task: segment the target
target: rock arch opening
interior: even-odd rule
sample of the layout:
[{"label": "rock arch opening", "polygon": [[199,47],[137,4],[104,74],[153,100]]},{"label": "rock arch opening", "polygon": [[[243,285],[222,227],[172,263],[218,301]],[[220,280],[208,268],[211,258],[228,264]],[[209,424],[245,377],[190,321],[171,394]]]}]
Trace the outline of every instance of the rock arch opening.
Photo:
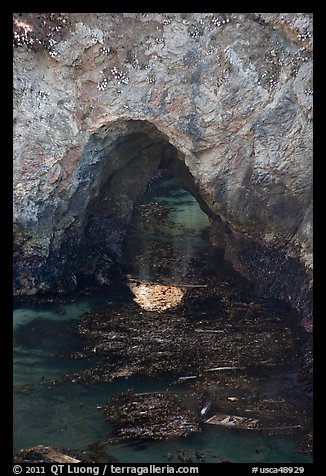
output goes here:
[{"label": "rock arch opening", "polygon": [[75,172],[76,190],[70,202],[65,218],[71,222],[66,231],[66,239],[62,242],[60,253],[64,259],[69,256],[60,280],[58,290],[62,292],[79,287],[110,284],[120,273],[125,271],[122,255],[122,245],[132,218],[134,206],[142,196],[156,171],[163,168],[175,178],[183,188],[192,194],[206,213],[210,213],[205,204],[201,199],[196,183],[184,161],[184,156],[169,141],[167,137],[148,121],[130,120],[128,121],[118,121],[110,125],[103,126],[91,136],[85,147]]},{"label": "rock arch opening", "polygon": [[46,293],[58,293],[67,294],[80,289],[95,289],[100,285],[111,284],[119,275],[124,275],[121,247],[131,220],[134,205],[144,192],[155,170],[161,166],[169,169],[183,187],[193,195],[202,209],[211,219],[210,239],[215,248],[219,248],[225,257],[239,273],[253,283],[258,293],[263,296],[279,299],[289,303],[306,319],[310,319],[312,306],[312,286],[311,273],[298,258],[296,254],[288,253],[283,247],[274,245],[259,238],[259,225],[255,234],[251,235],[238,228],[233,216],[225,212],[221,203],[217,206],[214,201],[220,190],[224,190],[223,178],[213,184],[206,183],[206,160],[201,155],[197,161],[191,152],[193,148],[185,136],[176,138],[172,129],[168,136],[147,120],[120,119],[112,122],[108,119],[88,137],[85,136],[83,150],[71,147],[66,155],[60,159],[43,180],[44,195],[38,203],[31,194],[29,203],[22,206],[25,211],[14,225],[14,296],[25,296]]}]

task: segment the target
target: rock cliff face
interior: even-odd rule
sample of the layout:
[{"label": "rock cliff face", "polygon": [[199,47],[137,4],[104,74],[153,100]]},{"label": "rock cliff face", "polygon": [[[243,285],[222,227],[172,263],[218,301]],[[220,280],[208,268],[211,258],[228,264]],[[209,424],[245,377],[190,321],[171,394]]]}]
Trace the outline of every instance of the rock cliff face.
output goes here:
[{"label": "rock cliff face", "polygon": [[287,300],[307,318],[311,311],[312,229],[312,17],[308,14],[159,13],[139,14],[132,13],[38,14],[14,15],[14,205],[15,293],[21,295],[49,291],[69,292],[87,277],[105,283],[113,269],[119,267],[120,247],[130,220],[134,203],[141,196],[158,165],[164,163],[195,196],[212,221],[212,242],[226,249],[226,255],[242,273],[254,281],[263,294]]}]

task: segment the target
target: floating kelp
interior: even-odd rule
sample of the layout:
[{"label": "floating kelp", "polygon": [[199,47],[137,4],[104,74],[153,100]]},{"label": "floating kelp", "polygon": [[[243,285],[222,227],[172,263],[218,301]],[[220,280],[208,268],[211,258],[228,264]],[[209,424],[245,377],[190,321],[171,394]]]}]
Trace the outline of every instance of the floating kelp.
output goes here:
[{"label": "floating kelp", "polygon": [[312,454],[313,452],[313,434],[314,433],[310,432],[306,434],[300,444],[300,452],[304,454]]},{"label": "floating kelp", "polygon": [[[261,302],[258,309],[250,303],[238,301],[235,307],[231,300],[222,302],[219,296],[218,284],[211,280],[211,285],[203,288],[192,287],[181,288],[184,292],[181,303],[175,308],[167,309],[164,313],[158,310],[146,311],[131,301],[104,309],[96,309],[84,315],[79,321],[75,329],[78,335],[87,340],[84,350],[70,355],[75,358],[97,358],[95,366],[71,377],[76,381],[89,383],[100,380],[109,381],[115,378],[136,375],[154,376],[164,372],[173,372],[181,381],[190,379],[195,380],[200,375],[207,374],[207,381],[214,380],[213,374],[218,374],[218,378],[225,378],[220,374],[225,373],[229,379],[231,373],[239,374],[250,368],[267,368],[280,367],[297,357],[294,350],[299,338],[295,330],[285,326],[282,318],[274,315]],[[241,312],[230,320],[229,311],[241,307]],[[206,301],[206,308],[200,304]],[[212,299],[216,303],[212,309]]]},{"label": "floating kelp", "polygon": [[113,436],[120,439],[145,439],[158,440],[175,438],[180,437],[186,437],[201,431],[201,423],[194,412],[187,408],[180,397],[170,394],[155,393],[140,395],[130,394],[116,397],[112,403],[104,409],[108,422],[120,425],[113,431]]}]

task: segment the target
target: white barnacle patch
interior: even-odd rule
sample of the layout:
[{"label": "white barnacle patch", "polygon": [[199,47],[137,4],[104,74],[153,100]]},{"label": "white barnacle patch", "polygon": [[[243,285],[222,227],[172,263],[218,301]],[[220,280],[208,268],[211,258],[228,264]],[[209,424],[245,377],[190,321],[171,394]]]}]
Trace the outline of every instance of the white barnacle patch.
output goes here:
[{"label": "white barnacle patch", "polygon": [[171,19],[172,18],[168,17],[167,18],[163,20],[162,24],[164,25],[168,25],[171,24]]},{"label": "white barnacle patch", "polygon": [[225,25],[229,23],[230,23],[231,19],[230,17],[224,17],[224,15],[222,19],[222,17],[213,16],[211,20],[212,23],[217,27],[221,27],[221,25]]},{"label": "white barnacle patch", "polygon": [[127,84],[129,83],[129,79],[126,74],[122,71],[120,71],[115,67],[114,66],[111,70],[111,73],[114,78],[115,79],[116,79],[118,84],[122,83],[123,84]]},{"label": "white barnacle patch", "polygon": [[40,100],[41,98],[41,100],[46,98],[48,97],[48,93],[44,91],[40,90],[38,92],[37,90],[37,95]]},{"label": "white barnacle patch", "polygon": [[108,85],[108,80],[109,79],[105,78],[97,84],[97,89],[98,91],[102,91],[106,90],[106,89]]},{"label": "white barnacle patch", "polygon": [[206,53],[207,56],[211,55],[217,52],[219,50],[215,47],[211,47],[213,48],[209,48]]},{"label": "white barnacle patch", "polygon": [[101,47],[99,51],[100,51],[100,53],[107,56],[109,55],[111,51],[110,47]]},{"label": "white barnacle patch", "polygon": [[199,34],[199,31],[196,29],[194,29],[190,31],[189,34],[192,38],[197,38]]},{"label": "white barnacle patch", "polygon": [[221,22],[219,18],[214,16],[213,17],[211,21],[215,26],[219,27],[221,26]]},{"label": "white barnacle patch", "polygon": [[305,32],[297,35],[297,38],[300,40],[298,41],[303,41],[307,39],[312,37],[312,34],[308,31]]},{"label": "white barnacle patch", "polygon": [[15,29],[13,33],[14,37],[14,45],[21,46],[26,45],[31,47],[34,43],[34,39],[29,35],[32,31],[32,27],[26,23],[18,20],[14,20],[14,22],[18,27],[22,28],[23,32],[19,34]]},{"label": "white barnacle patch", "polygon": [[56,43],[57,45],[57,41],[52,38],[49,39],[49,44],[51,47],[55,45]]},{"label": "white barnacle patch", "polygon": [[93,44],[95,44],[99,42],[99,39],[96,33],[93,32],[91,35],[92,40]]}]

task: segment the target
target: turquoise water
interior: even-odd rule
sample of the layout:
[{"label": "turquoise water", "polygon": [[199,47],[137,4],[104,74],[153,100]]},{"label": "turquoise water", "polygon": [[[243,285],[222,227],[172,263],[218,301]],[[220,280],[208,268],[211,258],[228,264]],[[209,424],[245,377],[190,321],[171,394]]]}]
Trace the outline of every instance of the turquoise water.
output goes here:
[{"label": "turquoise water", "polygon": [[[119,298],[113,293],[94,296],[85,296],[70,304],[38,303],[27,306],[20,305],[14,309],[14,335],[14,448],[20,449],[40,444],[86,452],[89,444],[108,438],[113,427],[105,421],[103,406],[109,403],[111,397],[130,388],[137,392],[164,391],[171,388],[173,377],[117,379],[113,382],[89,385],[70,382],[65,376],[92,365],[92,360],[75,360],[68,358],[67,353],[82,349],[84,342],[71,332],[79,316],[100,304],[108,307],[119,302]],[[301,435],[288,436],[284,435],[270,436],[262,432],[228,429],[206,424],[202,433],[187,439],[177,439],[173,441],[145,442],[128,442],[112,447],[107,447],[100,460],[109,461],[112,455],[121,463],[156,463],[179,462],[175,454],[183,450],[195,461],[195,451],[203,453],[205,462],[218,462],[225,460],[236,462],[255,462],[300,463],[313,461],[310,456],[299,454],[297,444]],[[182,189],[172,180],[152,188],[147,195],[149,200],[154,199],[169,207],[168,220],[179,226],[166,227],[161,224],[150,230],[148,236],[138,237],[131,232],[126,245],[127,258],[129,253],[129,266],[132,253],[142,253],[141,265],[134,263],[132,272],[152,278],[156,276],[155,261],[149,244],[158,240],[169,245],[168,252],[176,259],[182,257],[183,263],[175,271],[175,277],[185,277],[191,268],[191,257],[207,247],[208,220],[193,197]],[[188,386],[182,384],[173,387],[173,391],[184,392]],[[144,270],[143,265],[146,260],[148,267]],[[215,263],[207,263],[208,268]]]}]

